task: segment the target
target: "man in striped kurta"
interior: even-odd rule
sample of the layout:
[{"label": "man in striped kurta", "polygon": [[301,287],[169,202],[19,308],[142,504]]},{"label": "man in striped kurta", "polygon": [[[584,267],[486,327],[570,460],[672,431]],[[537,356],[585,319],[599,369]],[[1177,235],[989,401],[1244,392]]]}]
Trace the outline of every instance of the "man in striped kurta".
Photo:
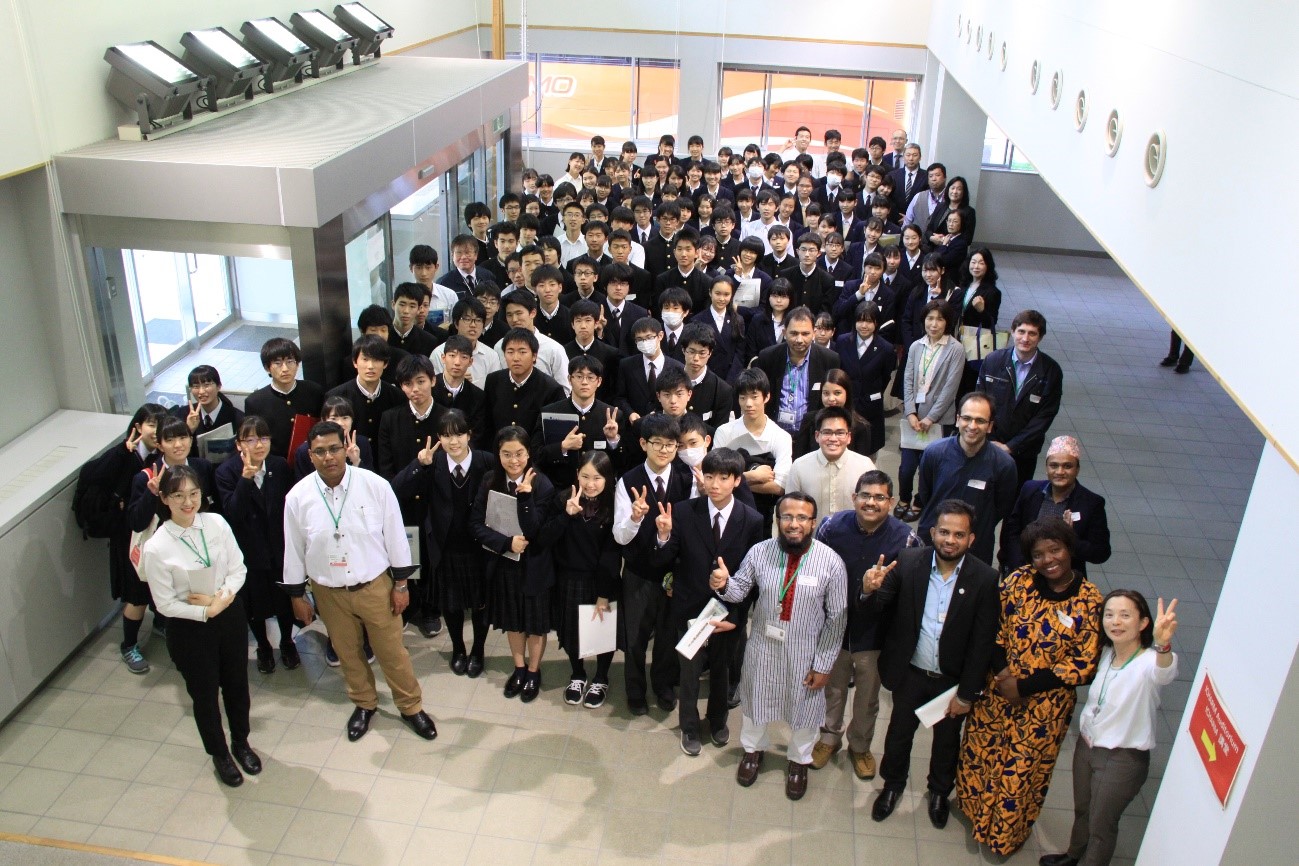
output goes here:
[{"label": "man in striped kurta", "polygon": [[786,775],[786,796],[797,801],[805,792],[812,750],[825,717],[825,687],[837,656],[846,624],[847,577],[843,561],[830,547],[813,539],[817,504],[808,494],[790,493],[777,503],[778,536],[751,549],[733,577],[721,562],[711,577],[711,586],[725,602],[740,602],[756,585],[759,595],[753,610],[752,629],[744,661],[740,692],[743,714],[741,742],[745,752],[736,774],[739,785],[753,785],[770,742],[766,726],[783,720],[793,729]]}]

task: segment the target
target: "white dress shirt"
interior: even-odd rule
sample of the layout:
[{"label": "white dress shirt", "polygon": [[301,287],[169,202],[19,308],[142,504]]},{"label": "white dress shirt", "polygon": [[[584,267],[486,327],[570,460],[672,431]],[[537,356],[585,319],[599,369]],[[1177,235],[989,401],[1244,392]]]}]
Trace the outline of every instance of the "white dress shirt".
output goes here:
[{"label": "white dress shirt", "polygon": [[300,584],[309,579],[324,586],[337,588],[369,582],[392,566],[403,567],[411,565],[411,556],[397,499],[388,482],[379,475],[358,467],[346,466],[343,479],[331,489],[314,472],[297,483],[286,498],[284,517],[285,545],[283,580],[287,585]]},{"label": "white dress shirt", "polygon": [[763,454],[771,454],[775,457],[774,482],[784,489],[792,463],[792,436],[764,415],[765,429],[758,434],[753,434],[745,426],[743,417],[739,417],[718,427],[714,435],[713,448],[724,448],[743,449],[752,455]]},{"label": "white dress shirt", "polygon": [[[539,370],[554,379],[564,389],[566,396],[570,391],[567,354],[559,343],[539,331],[533,330],[533,334],[537,340],[539,345],[535,366]],[[501,368],[505,367],[504,348],[504,341],[500,341],[495,349]]]},{"label": "white dress shirt", "polygon": [[1175,680],[1179,669],[1175,653],[1170,667],[1162,668],[1157,665],[1158,654],[1152,649],[1146,648],[1124,666],[1114,667],[1113,649],[1111,645],[1102,651],[1095,679],[1089,689],[1088,697],[1080,718],[1080,730],[1085,742],[1095,748],[1127,748],[1151,751],[1156,743],[1156,714],[1160,704],[1159,689]]},{"label": "white dress shirt", "polygon": [[[147,580],[156,607],[163,616],[201,621],[207,621],[206,607],[188,603],[187,598],[193,591],[211,595],[223,590],[233,593],[238,592],[245,582],[246,568],[242,553],[229,526],[221,516],[213,513],[198,513],[191,527],[186,529],[169,520],[161,524],[143,548],[139,572]],[[205,565],[202,557],[206,557],[211,566]]]},{"label": "white dress shirt", "polygon": [[[626,486],[620,479],[615,487],[614,504],[614,520],[613,533],[616,543],[625,545],[630,543],[636,536],[643,521],[635,521],[631,520],[632,501],[626,490]],[[646,462],[644,467],[649,479],[647,487],[647,495],[652,495],[658,478],[662,478],[665,491],[671,479],[672,463],[668,465],[661,473],[654,473]],[[651,504],[651,512],[647,517],[652,520],[658,516],[656,510]]]},{"label": "white dress shirt", "polygon": [[[470,366],[466,378],[480,387],[484,386],[487,375],[504,367],[502,361],[494,349],[479,341],[475,345]],[[445,370],[443,359],[445,344],[441,344],[435,348],[429,357],[433,364],[435,372],[439,375],[444,374]]]},{"label": "white dress shirt", "polygon": [[835,512],[852,507],[852,497],[856,490],[858,480],[863,473],[875,469],[875,464],[867,457],[849,449],[833,462],[827,460],[821,448],[817,449],[793,461],[785,488],[786,492],[802,492],[811,496],[817,503],[818,525]]}]

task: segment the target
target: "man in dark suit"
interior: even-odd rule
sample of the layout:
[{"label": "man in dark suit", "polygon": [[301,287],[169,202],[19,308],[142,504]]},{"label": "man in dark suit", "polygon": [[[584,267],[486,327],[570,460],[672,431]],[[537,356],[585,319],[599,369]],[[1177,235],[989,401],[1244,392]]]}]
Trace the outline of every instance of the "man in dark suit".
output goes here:
[{"label": "man in dark suit", "polygon": [[349,400],[354,412],[353,431],[373,441],[377,441],[382,413],[402,402],[401,394],[395,386],[383,381],[382,377],[390,357],[389,346],[385,341],[375,335],[364,335],[355,342],[352,352],[352,361],[357,373],[356,377],[330,390],[325,396],[341,396]]},{"label": "man in dark suit", "polygon": [[914,711],[955,686],[945,717],[933,726],[933,742],[928,779],[928,816],[937,829],[945,826],[949,812],[948,797],[955,783],[962,719],[984,688],[996,640],[999,618],[998,580],[995,570],[968,552],[973,542],[974,512],[967,503],[951,499],[938,505],[938,518],[930,534],[934,546],[903,550],[892,565],[877,564],[867,571],[862,586],[878,613],[891,615],[879,662],[881,681],[892,693],[893,706],[880,773],[885,785],[873,804],[872,819],[883,822],[893,812],[906,786],[914,734],[920,722]]},{"label": "man in dark suit", "polygon": [[904,153],[908,142],[906,130],[898,129],[891,138],[891,151],[882,157],[882,164],[890,170],[896,170],[904,165]]},{"label": "man in dark suit", "polygon": [[805,307],[796,307],[785,315],[784,341],[761,351],[750,365],[765,372],[773,392],[766,405],[767,416],[792,435],[798,432],[805,414],[814,414],[822,408],[821,389],[827,370],[840,367],[838,354],[813,343],[814,315]]},{"label": "man in dark suit", "polygon": [[921,153],[920,146],[910,143],[905,149],[902,167],[894,169],[889,176],[893,182],[893,198],[896,212],[905,213],[912,198],[927,187],[927,173],[920,167]]},{"label": "man in dark suit", "polygon": [[[591,357],[579,357],[570,360],[569,373],[571,397],[543,406],[541,420],[533,433],[532,444],[536,465],[561,492],[576,484],[577,474],[584,453],[593,450],[603,451],[610,457],[617,472],[621,468],[619,449],[623,438],[620,416],[615,407],[600,400],[596,396],[603,377],[603,366],[599,360]],[[545,415],[558,414],[577,416],[578,421],[559,430],[554,423],[546,424]]]},{"label": "man in dark suit", "polygon": [[995,350],[985,357],[975,387],[993,396],[997,410],[990,439],[995,444],[1015,460],[1019,488],[1033,477],[1046,433],[1061,407],[1062,373],[1060,365],[1037,347],[1046,333],[1046,319],[1037,310],[1025,310],[1016,315],[1011,324],[1013,346]]},{"label": "man in dark suit", "polygon": [[606,307],[604,311],[604,324],[601,338],[624,356],[636,352],[632,330],[635,322],[650,314],[645,307],[627,300],[632,280],[631,266],[616,263],[605,268],[601,276],[606,296]]},{"label": "man in dark suit", "polygon": [[501,341],[507,369],[494,371],[488,375],[484,388],[487,399],[487,413],[486,428],[493,435],[504,426],[514,424],[528,431],[534,430],[539,422],[542,407],[563,399],[565,395],[562,387],[553,379],[534,367],[539,346],[536,337],[532,332],[522,328],[512,328]]},{"label": "man in dark suit", "polygon": [[665,356],[662,351],[663,328],[658,320],[646,316],[634,322],[632,334],[632,349],[634,353],[620,361],[618,376],[619,388],[616,404],[626,416],[628,423],[634,424],[641,417],[658,409],[656,393],[656,380],[666,367],[684,368],[681,363]]},{"label": "man in dark suit", "polygon": [[[733,494],[742,481],[745,464],[739,452],[722,447],[705,455],[701,465],[703,496],[660,508],[655,519],[657,535],[656,565],[673,570],[673,581],[669,609],[678,640],[684,635],[690,622],[714,596],[708,581],[720,559],[729,573],[737,570],[749,550],[764,539],[762,519],[756,510],[736,499]],[[700,679],[706,669],[709,674],[709,693],[706,712],[713,744],[721,748],[729,742],[728,716],[729,665],[735,620],[729,614],[692,658],[680,658],[679,707],[680,744],[683,752],[692,757],[701,754],[698,703]]]},{"label": "man in dark suit", "polygon": [[474,290],[479,281],[495,282],[492,273],[478,264],[479,250],[479,241],[471,234],[459,234],[452,240],[451,255],[454,266],[438,279],[436,283],[454,291],[459,299],[474,296]]}]

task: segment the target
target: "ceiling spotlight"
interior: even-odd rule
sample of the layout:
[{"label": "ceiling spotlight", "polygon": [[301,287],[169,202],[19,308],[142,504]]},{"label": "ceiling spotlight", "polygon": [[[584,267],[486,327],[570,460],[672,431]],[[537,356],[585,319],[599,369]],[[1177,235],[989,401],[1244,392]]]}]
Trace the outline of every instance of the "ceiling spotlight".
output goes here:
[{"label": "ceiling spotlight", "polygon": [[208,85],[209,79],[185,65],[181,60],[153,41],[109,47],[103,57],[112,68],[108,82],[108,92],[135,113],[141,134],[146,137],[152,130],[193,118],[193,104]]},{"label": "ceiling spotlight", "polygon": [[275,85],[291,79],[296,83],[301,83],[308,64],[314,60],[317,54],[316,50],[304,42],[285,25],[273,16],[245,22],[241,27],[244,48],[269,63],[261,83],[266,92],[274,92]]},{"label": "ceiling spotlight", "polygon": [[309,10],[293,14],[290,18],[290,23],[297,35],[306,43],[317,49],[318,53],[311,66],[311,77],[319,78],[324,71],[331,69],[343,69],[347,52],[356,50],[359,39],[345,30],[319,10]]},{"label": "ceiling spotlight", "polygon": [[219,101],[242,95],[245,100],[253,99],[255,86],[270,64],[247,51],[225,28],[216,27],[208,29],[185,32],[180,41],[186,50],[182,59],[199,72],[210,77],[207,89],[206,107],[211,111],[217,111]]},{"label": "ceiling spotlight", "polygon": [[372,56],[376,58],[380,57],[380,45],[382,41],[393,36],[394,28],[380,18],[359,2],[351,2],[337,5],[334,10],[335,19],[342,28],[359,40],[354,52],[355,61],[359,63],[362,57]]}]

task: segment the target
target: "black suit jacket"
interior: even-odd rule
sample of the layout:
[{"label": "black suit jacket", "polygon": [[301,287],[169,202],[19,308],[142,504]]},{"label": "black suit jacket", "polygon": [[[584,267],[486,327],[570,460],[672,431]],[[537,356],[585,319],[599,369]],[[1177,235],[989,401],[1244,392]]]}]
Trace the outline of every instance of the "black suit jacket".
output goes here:
[{"label": "black suit jacket", "polygon": [[[424,466],[415,459],[399,472],[391,481],[394,492],[400,500],[421,500],[427,503],[427,510],[423,525],[430,569],[435,569],[442,557],[442,551],[446,545],[450,527],[456,523],[456,515],[451,514],[455,504],[452,492],[453,480],[446,455],[439,450],[430,466]],[[466,481],[469,491],[469,502],[474,501],[487,473],[497,468],[495,455],[487,451],[474,449]]]},{"label": "black suit jacket", "polygon": [[[657,567],[674,572],[670,604],[671,617],[678,630],[683,629],[689,619],[695,618],[714,594],[709,585],[709,578],[719,556],[732,574],[739,567],[749,550],[764,540],[763,520],[757,511],[736,499],[723,531],[720,546],[715,539],[710,521],[707,497],[702,496],[674,504],[672,533],[666,545],[655,550],[654,562]],[[727,618],[734,621],[733,611]]]},{"label": "black suit jacket", "polygon": [[655,278],[653,297],[649,305],[652,311],[657,314],[659,310],[659,298],[667,288],[682,288],[690,295],[693,309],[703,309],[708,303],[711,281],[700,268],[693,269],[688,277],[683,277],[678,267],[674,265]]},{"label": "black suit jacket", "polygon": [[710,429],[714,429],[730,420],[730,416],[733,410],[735,398],[731,385],[709,369],[698,385],[693,388],[687,411],[698,415]]},{"label": "black suit jacket", "polygon": [[[389,345],[398,349],[405,353],[429,356],[432,352],[443,340],[430,331],[415,325],[406,336],[402,337],[396,332],[395,327],[390,327],[388,341]],[[395,373],[395,368],[399,359],[391,359],[384,373]]]},{"label": "black suit jacket", "polygon": [[624,355],[635,353],[635,341],[632,335],[633,326],[638,319],[648,316],[649,312],[645,307],[630,301],[624,301],[621,317],[615,322],[612,308],[606,300],[605,309],[606,324],[601,338]]},{"label": "black suit jacket", "polygon": [[438,424],[446,408],[433,399],[428,416],[424,421],[417,421],[408,403],[398,405],[385,411],[381,417],[376,457],[379,474],[389,480],[414,459],[431,435],[436,442]]},{"label": "black suit jacket", "polygon": [[919,165],[915,171],[913,183],[910,187],[905,187],[906,167],[900,167],[893,170],[890,175],[893,180],[893,201],[896,210],[904,214],[912,198],[918,193],[928,188],[928,176],[924,165]]},{"label": "black suit jacket", "polygon": [[575,338],[571,322],[570,310],[560,302],[553,317],[548,316],[539,308],[533,323],[537,331],[549,337],[562,345]]},{"label": "black suit jacket", "polygon": [[731,322],[725,322],[719,332],[710,307],[706,307],[689,317],[687,322],[691,324],[699,323],[714,333],[716,341],[708,363],[708,369],[727,381],[733,380],[743,367],[746,360],[744,356],[745,346],[745,330],[741,322],[737,336],[736,329]]},{"label": "black suit jacket", "polygon": [[[761,351],[751,365],[765,372],[771,387],[771,394],[766,406],[766,412],[771,420],[777,420],[779,412],[779,394],[789,359],[788,346],[784,342]],[[809,348],[807,413],[814,413],[822,409],[821,386],[829,369],[839,368],[840,364],[837,353],[814,344]]]},{"label": "black suit jacket", "polygon": [[[456,292],[459,299],[464,299],[471,294],[463,278],[457,269],[453,267],[436,280],[437,284],[451,289]],[[473,276],[476,284],[483,281],[496,282],[495,276],[485,268],[476,264]],[[498,286],[503,290],[506,286]]]},{"label": "black suit jacket", "polygon": [[248,568],[273,573],[278,580],[282,574],[284,549],[283,514],[286,497],[295,482],[291,469],[285,459],[272,455],[268,456],[265,463],[266,472],[260,489],[254,480],[242,477],[243,465],[241,457],[236,453],[225,460],[215,471],[215,485],[221,500],[222,511],[230,525]]},{"label": "black suit jacket", "polygon": [[496,430],[487,428],[486,417],[486,395],[481,387],[466,381],[454,397],[446,387],[443,379],[440,376],[432,392],[435,403],[447,409],[455,408],[464,413],[471,429],[471,441],[474,447],[488,448]]},{"label": "black suit jacket", "polygon": [[1016,350],[1012,347],[998,349],[986,356],[980,368],[976,388],[992,395],[996,402],[996,412],[991,438],[1008,446],[1012,455],[1016,457],[1039,453],[1044,442],[1046,433],[1060,408],[1062,389],[1062,372],[1058,363],[1039,349],[1022,387],[1015,389],[1016,375],[1013,364]]},{"label": "black suit jacket", "polygon": [[672,247],[675,241],[675,236],[670,239],[664,239],[661,233],[656,230],[644,245],[645,255],[645,262],[644,269],[654,278],[675,265]]},{"label": "black suit jacket", "polygon": [[[245,413],[237,409],[225,394],[220,394],[218,400],[220,405],[216,414],[209,425],[201,414],[199,428],[193,432],[190,457],[199,457],[197,437],[216,429],[227,423],[231,424],[233,434],[237,437]],[[171,415],[183,421],[188,418],[188,403],[173,407],[170,411]]]},{"label": "black suit jacket", "polygon": [[829,273],[819,266],[815,267],[811,274],[805,276],[798,265],[782,274],[791,284],[793,296],[790,301],[792,306],[806,306],[815,314],[830,309],[839,294]]},{"label": "black suit jacket", "polygon": [[602,382],[597,392],[598,399],[613,405],[617,398],[619,363],[623,356],[616,348],[600,339],[595,339],[587,350],[583,350],[574,339],[564,344],[564,349],[570,361],[580,356],[597,358],[603,366]]},{"label": "black suit jacket", "polygon": [[[643,462],[634,465],[618,479],[618,484],[623,484],[630,497],[630,491],[646,489],[651,513],[658,515],[658,504],[675,504],[690,498],[693,484],[692,472],[679,461],[673,461],[663,500],[658,499]],[[659,586],[668,568],[655,563],[657,529],[654,519],[643,519],[634,538],[627,544],[621,546],[625,575],[632,574]]]},{"label": "black suit jacket", "polygon": [[[859,279],[853,279],[846,282],[833,305],[832,312],[835,319],[837,334],[849,334],[855,332],[856,310],[861,299],[856,296],[863,282]],[[881,282],[873,298],[877,314],[877,330],[883,330],[891,336],[896,330],[896,323],[890,324],[896,303],[896,298],[892,288],[886,288]]]},{"label": "black suit jacket", "polygon": [[[619,389],[616,404],[624,415],[629,416],[634,413],[642,416],[659,410],[657,395],[651,391],[646,375],[644,358],[639,352],[623,359],[619,365]],[[670,367],[674,367],[684,370],[683,364],[663,355],[660,373]]]},{"label": "black suit jacket", "polygon": [[245,415],[256,415],[265,419],[270,427],[272,440],[271,453],[289,459],[288,448],[295,418],[298,414],[319,418],[324,397],[323,389],[314,381],[298,381],[291,394],[283,395],[269,385],[255,391],[245,399]]},{"label": "black suit jacket", "polygon": [[[1066,499],[1065,503],[1076,538],[1072,561],[1073,569],[1086,576],[1086,562],[1102,564],[1110,558],[1112,551],[1104,497],[1076,483],[1074,489]],[[1030,563],[1021,548],[1020,535],[1024,527],[1035,520],[1050,488],[1050,480],[1028,480],[1022,487],[1011,515],[1003,521],[998,559],[1005,570],[1013,570]]]},{"label": "black suit jacket", "polygon": [[[147,487],[148,478],[143,470],[136,472],[131,482],[130,493],[126,511],[128,525],[132,532],[140,532],[147,528],[151,520],[158,512],[159,499]],[[195,470],[199,478],[202,496],[201,511],[220,513],[221,505],[215,486],[215,472],[211,463],[204,458],[187,458],[186,464]],[[156,474],[163,462],[160,456],[154,455],[147,466]],[[160,526],[163,519],[159,516]]]},{"label": "black suit jacket", "polygon": [[[941,631],[938,650],[939,669],[942,673],[959,681],[957,694],[962,700],[973,702],[984,688],[995,646],[999,623],[998,575],[993,568],[967,552],[963,561]],[[918,643],[927,595],[934,547],[903,549],[898,555],[896,566],[869,600],[880,613],[891,613],[879,661],[881,682],[894,692],[905,676]]]},{"label": "black suit jacket", "polygon": [[356,378],[353,378],[329,391],[326,396],[341,396],[348,399],[354,410],[353,430],[377,442],[382,414],[388,409],[405,402],[404,396],[395,386],[381,380],[379,394],[372,400],[366,397],[359,389]]},{"label": "black suit jacket", "polygon": [[486,429],[492,437],[503,427],[512,424],[519,426],[530,432],[535,429],[543,406],[565,398],[564,391],[556,381],[536,368],[522,386],[515,386],[507,369],[501,369],[488,374],[485,388],[487,412]]},{"label": "black suit jacket", "polygon": [[569,398],[543,406],[542,413],[581,415],[576,425],[585,437],[582,447],[565,453],[561,447],[562,439],[546,439],[544,422],[539,421],[532,434],[532,453],[535,466],[549,477],[566,501],[569,495],[569,487],[575,484],[578,470],[584,453],[593,450],[603,451],[610,457],[616,473],[621,471],[621,449],[627,437],[625,415],[619,412],[618,419],[620,432],[617,446],[610,446],[604,432],[608,411],[615,407],[597,398],[584,416]]}]

